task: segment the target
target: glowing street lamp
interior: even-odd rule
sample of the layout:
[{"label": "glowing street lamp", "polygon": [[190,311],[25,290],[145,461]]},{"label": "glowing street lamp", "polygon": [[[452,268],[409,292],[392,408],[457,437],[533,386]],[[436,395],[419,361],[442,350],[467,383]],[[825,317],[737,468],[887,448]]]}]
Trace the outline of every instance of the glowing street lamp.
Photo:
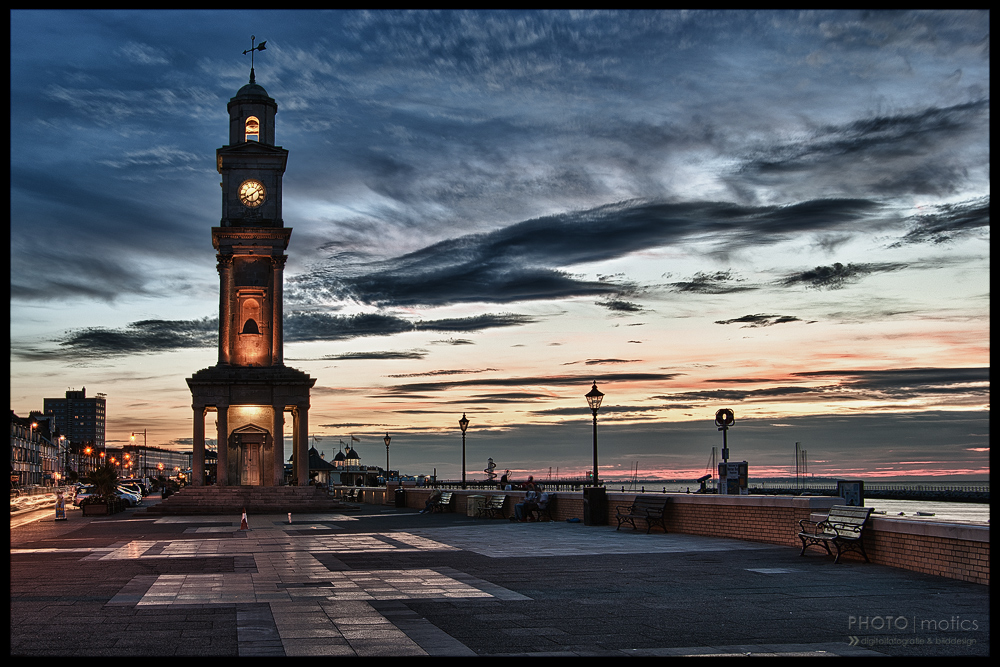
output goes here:
[{"label": "glowing street lamp", "polygon": [[469,422],[464,412],[463,417],[458,421],[462,432],[462,488],[466,490],[466,432]]},{"label": "glowing street lamp", "polygon": [[597,414],[601,404],[604,394],[598,390],[595,380],[591,391],[585,395],[589,406],[593,414],[593,486],[599,486],[598,463],[597,428]]}]

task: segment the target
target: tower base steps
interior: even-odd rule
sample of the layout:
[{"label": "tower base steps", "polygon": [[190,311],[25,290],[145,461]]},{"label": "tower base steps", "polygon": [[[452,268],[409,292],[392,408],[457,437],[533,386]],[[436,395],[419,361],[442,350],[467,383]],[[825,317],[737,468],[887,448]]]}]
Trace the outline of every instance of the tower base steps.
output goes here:
[{"label": "tower base steps", "polygon": [[265,514],[347,512],[360,510],[358,506],[345,503],[329,496],[325,490],[315,486],[187,486],[159,503],[136,512],[148,515],[238,515],[244,511],[253,514]]}]

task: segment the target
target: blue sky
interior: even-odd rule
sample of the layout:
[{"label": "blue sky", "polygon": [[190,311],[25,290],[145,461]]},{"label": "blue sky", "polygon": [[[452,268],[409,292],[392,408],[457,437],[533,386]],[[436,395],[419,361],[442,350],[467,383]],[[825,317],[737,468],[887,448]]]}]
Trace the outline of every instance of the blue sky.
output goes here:
[{"label": "blue sky", "polygon": [[581,474],[591,466],[591,416],[583,397],[594,380],[607,395],[600,414],[601,470],[699,477],[720,437],[712,422],[718,408],[735,410],[732,452],[762,474],[788,472],[797,440],[808,450],[815,474],[862,476],[988,474],[989,316],[989,12],[389,12],[13,11],[11,15],[11,408],[20,415],[70,388],[107,393],[109,441],[145,428],[157,445],[191,446],[190,395],[183,378],[216,362],[218,279],[209,231],[222,214],[214,152],[228,140],[227,100],[248,80],[250,35],[268,43],[254,60],[256,79],[278,103],[276,142],[290,152],[283,184],[285,225],[293,229],[285,275],[285,363],[317,377],[309,423],[328,458],[354,434],[363,462],[384,465],[382,434],[393,434],[392,468],[460,477],[460,415],[468,413],[470,475],[492,458],[502,470]]}]

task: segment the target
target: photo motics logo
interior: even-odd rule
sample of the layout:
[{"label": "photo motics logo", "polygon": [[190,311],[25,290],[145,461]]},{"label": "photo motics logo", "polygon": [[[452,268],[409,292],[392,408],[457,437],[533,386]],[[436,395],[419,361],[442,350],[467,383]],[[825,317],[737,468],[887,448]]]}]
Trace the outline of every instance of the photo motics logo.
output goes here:
[{"label": "photo motics logo", "polygon": [[862,631],[943,632],[976,631],[980,629],[980,625],[976,619],[964,619],[957,615],[938,619],[917,619],[916,617],[884,615],[874,616],[858,616],[850,615],[848,619],[848,630],[858,632]]}]

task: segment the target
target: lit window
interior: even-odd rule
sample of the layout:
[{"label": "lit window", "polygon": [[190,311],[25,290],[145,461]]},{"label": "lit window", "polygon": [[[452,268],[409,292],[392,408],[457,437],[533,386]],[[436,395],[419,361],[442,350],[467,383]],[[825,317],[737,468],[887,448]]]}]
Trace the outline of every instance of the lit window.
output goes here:
[{"label": "lit window", "polygon": [[257,118],[253,116],[247,118],[245,125],[245,141],[259,141],[259,122]]}]

